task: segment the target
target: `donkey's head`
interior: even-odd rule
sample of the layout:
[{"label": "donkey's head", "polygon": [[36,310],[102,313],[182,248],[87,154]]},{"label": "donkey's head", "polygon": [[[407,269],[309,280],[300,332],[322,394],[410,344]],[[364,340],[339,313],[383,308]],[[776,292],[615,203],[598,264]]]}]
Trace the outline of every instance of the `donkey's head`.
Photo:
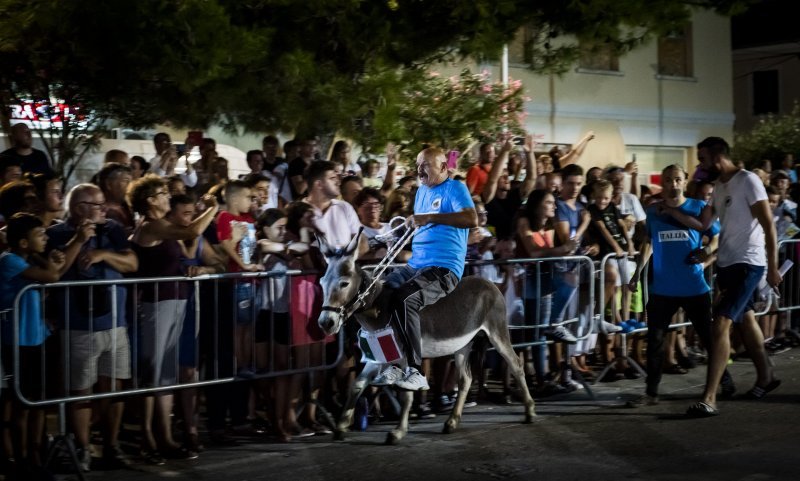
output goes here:
[{"label": "donkey's head", "polygon": [[323,295],[323,306],[318,322],[321,329],[327,334],[336,334],[346,320],[346,313],[356,300],[361,283],[363,274],[357,267],[355,263],[358,256],[358,248],[361,235],[361,230],[344,249],[336,249],[327,244],[324,236],[319,236],[320,249],[327,262],[327,268],[324,276],[320,279]]}]

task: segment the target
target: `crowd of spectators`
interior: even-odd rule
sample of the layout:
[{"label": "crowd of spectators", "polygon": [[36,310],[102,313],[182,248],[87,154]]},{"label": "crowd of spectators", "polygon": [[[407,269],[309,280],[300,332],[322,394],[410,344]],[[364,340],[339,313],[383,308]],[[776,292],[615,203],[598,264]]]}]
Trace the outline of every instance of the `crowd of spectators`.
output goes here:
[{"label": "crowd of spectators", "polygon": [[[99,430],[103,447],[94,461],[115,469],[131,462],[118,441],[124,417],[137,419],[141,461],[158,465],[171,458],[195,458],[202,449],[197,420],[201,408],[206,414],[211,445],[236,444],[236,436],[272,434],[281,440],[330,432],[314,412],[319,403],[334,411],[341,406],[359,359],[349,342],[344,359],[327,376],[294,374],[265,378],[265,373],[325,364],[333,352],[323,335],[306,328],[307,342],[299,342],[295,316],[301,294],[314,297],[314,276],[281,277],[286,270],[325,270],[314,236],[323,235],[332,248],[343,248],[363,228],[360,262],[371,263],[384,258],[393,218],[410,216],[417,182],[414,175],[395,179],[398,152],[388,147],[385,167],[375,160],[355,162],[346,141],[335,142],[326,161],[315,138],[293,139],[281,145],[275,136],[264,137],[261,148],[246,152],[250,174],[230,180],[227,161],[216,153],[216,142],[207,138],[199,142],[200,160],[185,163],[165,132],[154,136],[155,156],[150,160],[112,149],[91,182],[73,186],[66,195],[45,154],[33,147],[29,128],[16,124],[10,133],[15,146],[0,155],[0,215],[2,219],[0,270],[0,308],[6,311],[2,326],[4,372],[11,372],[14,332],[9,311],[19,290],[32,283],[253,272],[279,274],[269,280],[228,279],[196,291],[190,282],[149,283],[133,289],[123,284],[51,290],[45,300],[33,289],[21,298],[18,333],[20,372],[32,373],[22,386],[26,399],[40,399],[60,393],[76,396],[135,387],[161,386],[231,376],[239,381],[199,389],[164,390],[135,399],[113,397],[97,402],[69,403],[69,425],[75,436],[81,469],[90,470],[92,430]],[[662,201],[658,186],[640,186],[637,163],[583,170],[584,150],[595,136],[591,131],[569,149],[540,152],[531,137],[480,146],[478,159],[463,178],[474,200],[481,225],[469,232],[468,262],[586,255],[603,266],[603,311],[596,321],[584,269],[577,260],[546,263],[536,268],[482,263],[468,271],[494,281],[506,296],[510,326],[538,326],[511,331],[514,342],[535,344],[520,349],[533,391],[539,396],[572,392],[605,364],[613,363],[600,382],[640,376],[621,351],[631,349],[633,361],[646,366],[644,336],[628,336],[629,346],[622,346],[618,332],[637,332],[648,323],[641,290],[636,288],[641,261],[636,256],[648,232],[648,208]],[[28,407],[4,388],[4,459],[41,475],[45,409]],[[777,166],[768,161],[754,171],[764,182],[780,240],[797,236],[797,174],[790,155]],[[662,372],[683,375],[705,356],[701,338],[690,328],[665,333]],[[417,393],[415,415],[427,418],[452,406],[455,388],[448,360],[437,360],[430,372],[432,393]],[[795,345],[787,316],[772,311],[759,319],[768,351],[775,352]],[[704,204],[711,198],[714,186],[700,169],[691,180],[683,173],[686,195]],[[717,242],[712,229],[701,240],[712,252]],[[709,254],[698,262],[710,269],[716,258]],[[177,423],[184,438],[180,442],[172,432]],[[411,254],[404,250],[396,260],[404,262]],[[734,344],[733,357],[746,350]],[[485,384],[480,380],[470,403]],[[512,398],[508,381],[505,399]]]}]

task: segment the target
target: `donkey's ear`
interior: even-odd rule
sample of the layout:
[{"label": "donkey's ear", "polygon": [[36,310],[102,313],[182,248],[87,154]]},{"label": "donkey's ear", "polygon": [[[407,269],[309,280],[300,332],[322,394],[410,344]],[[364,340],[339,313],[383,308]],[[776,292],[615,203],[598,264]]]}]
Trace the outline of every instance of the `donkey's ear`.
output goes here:
[{"label": "donkey's ear", "polygon": [[328,258],[332,256],[336,251],[329,245],[325,236],[323,233],[318,232],[315,234],[319,245],[320,250],[324,257]]},{"label": "donkey's ear", "polygon": [[348,256],[351,255],[356,259],[358,258],[359,250],[358,248],[360,244],[360,239],[363,233],[364,228],[365,227],[361,226],[357,234],[352,238],[350,242],[345,249],[345,251]]}]

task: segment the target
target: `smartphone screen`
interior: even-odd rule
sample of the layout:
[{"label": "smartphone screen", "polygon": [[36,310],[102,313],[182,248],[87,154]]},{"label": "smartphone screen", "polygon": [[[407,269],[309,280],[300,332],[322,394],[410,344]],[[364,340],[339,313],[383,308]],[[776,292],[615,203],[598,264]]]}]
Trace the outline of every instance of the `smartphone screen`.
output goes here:
[{"label": "smartphone screen", "polygon": [[448,152],[448,156],[447,165],[448,169],[456,169],[460,152],[455,150],[452,150]]}]

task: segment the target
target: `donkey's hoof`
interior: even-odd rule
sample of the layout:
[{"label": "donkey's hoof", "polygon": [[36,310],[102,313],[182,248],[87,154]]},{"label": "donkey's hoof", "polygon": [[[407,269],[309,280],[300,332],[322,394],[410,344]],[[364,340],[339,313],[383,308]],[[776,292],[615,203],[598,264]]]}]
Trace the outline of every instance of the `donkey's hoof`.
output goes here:
[{"label": "donkey's hoof", "polygon": [[396,445],[403,439],[404,435],[405,434],[393,431],[390,431],[387,435],[385,443],[387,445]]},{"label": "donkey's hoof", "polygon": [[525,415],[525,423],[532,423],[537,414],[536,414],[534,405],[531,403],[530,405],[526,406]]},{"label": "donkey's hoof", "polygon": [[443,429],[443,433],[446,434],[451,434],[457,430],[460,424],[460,420],[459,419],[449,418],[445,423]]},{"label": "donkey's hoof", "polygon": [[336,441],[341,441],[345,440],[346,436],[346,431],[338,429],[336,429],[333,435],[333,439]]}]

